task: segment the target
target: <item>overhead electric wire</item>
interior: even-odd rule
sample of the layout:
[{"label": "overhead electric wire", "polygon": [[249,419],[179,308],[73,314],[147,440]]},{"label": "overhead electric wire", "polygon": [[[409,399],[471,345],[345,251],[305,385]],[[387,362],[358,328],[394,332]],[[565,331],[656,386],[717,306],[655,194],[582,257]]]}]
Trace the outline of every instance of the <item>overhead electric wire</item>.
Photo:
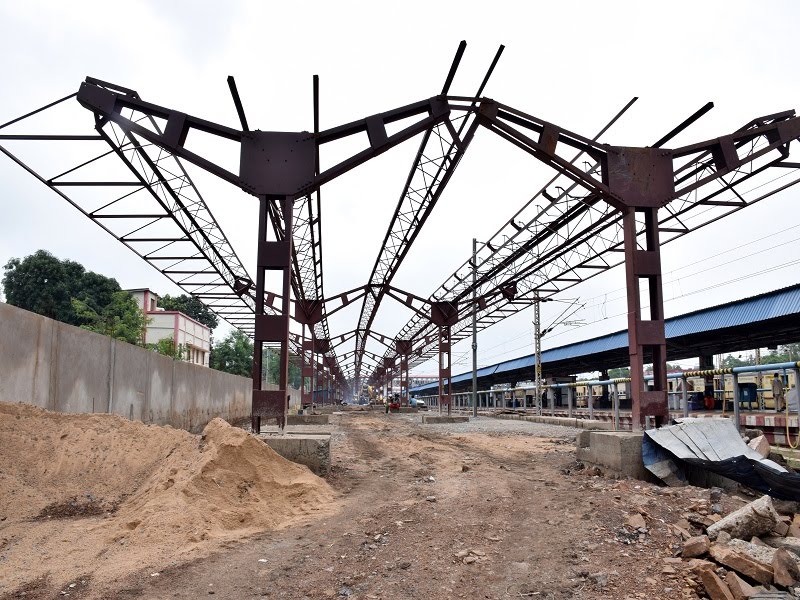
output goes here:
[{"label": "overhead electric wire", "polygon": [[[795,265],[800,264],[800,258],[798,258],[779,265],[753,272],[740,277],[675,296],[663,300],[664,304],[671,301],[722,287],[757,276],[772,272]],[[580,325],[575,326],[565,331],[556,334],[549,337],[549,340],[582,328],[591,325],[610,319],[621,317],[627,315],[628,310],[612,315],[612,316],[594,320]],[[494,357],[512,353],[530,347],[529,343],[509,350],[497,353],[481,356],[484,361],[492,359]],[[501,345],[522,337],[530,335],[529,330],[513,339],[491,347],[495,348]],[[643,305],[642,309],[648,308],[648,305]]]}]

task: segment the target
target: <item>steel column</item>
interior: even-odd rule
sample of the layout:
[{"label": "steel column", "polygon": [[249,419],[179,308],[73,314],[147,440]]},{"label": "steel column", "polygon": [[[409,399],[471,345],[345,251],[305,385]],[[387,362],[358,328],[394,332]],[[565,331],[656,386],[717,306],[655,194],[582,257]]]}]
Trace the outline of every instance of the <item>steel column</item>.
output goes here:
[{"label": "steel column", "polygon": [[438,327],[439,369],[439,405],[441,414],[443,405],[447,407],[447,414],[450,415],[451,411],[451,329],[450,325],[442,325]]},{"label": "steel column", "polygon": [[412,342],[409,340],[397,340],[395,344],[396,351],[400,357],[400,398],[401,406],[409,406],[408,392],[409,386],[409,377],[408,373],[409,367],[409,356],[412,350]]},{"label": "steel column", "polygon": [[[306,325],[302,323],[301,360],[301,407],[310,406],[313,404],[313,378],[314,366],[313,343],[313,337],[310,339],[306,339]],[[310,333],[313,336],[313,328]]]},{"label": "steel column", "polygon": [[[649,416],[656,427],[667,423],[669,419],[666,372],[666,351],[660,254],[658,208],[667,203],[675,191],[672,157],[670,152],[652,148],[609,147],[604,177],[610,191],[622,199],[626,207],[623,211],[623,232],[626,272],[629,348],[632,385],[632,429],[637,430],[643,428]],[[646,390],[643,369],[647,357],[653,363],[653,390]],[[642,315],[642,290],[646,295],[645,301],[649,302],[649,315]]]},{"label": "steel column", "polygon": [[[262,419],[275,419],[281,429],[285,426],[288,409],[288,397],[289,331],[290,312],[292,238],[292,200],[287,197],[277,200],[260,195],[259,230],[255,319],[252,413],[252,427],[254,432],[259,433]],[[280,343],[278,390],[262,390],[262,352],[264,343]],[[282,276],[282,294],[280,315],[264,315],[264,285],[267,271],[279,271]],[[269,205],[276,211],[278,201],[282,204],[283,224],[283,241],[268,241],[266,236]]]}]

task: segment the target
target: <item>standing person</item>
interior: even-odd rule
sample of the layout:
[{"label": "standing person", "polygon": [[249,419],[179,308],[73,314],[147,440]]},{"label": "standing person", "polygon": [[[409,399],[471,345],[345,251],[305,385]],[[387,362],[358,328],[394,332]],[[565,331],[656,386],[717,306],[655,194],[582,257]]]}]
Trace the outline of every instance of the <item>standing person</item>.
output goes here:
[{"label": "standing person", "polygon": [[783,383],[778,373],[775,373],[772,382],[772,391],[775,409],[777,413],[785,409],[785,403]]}]

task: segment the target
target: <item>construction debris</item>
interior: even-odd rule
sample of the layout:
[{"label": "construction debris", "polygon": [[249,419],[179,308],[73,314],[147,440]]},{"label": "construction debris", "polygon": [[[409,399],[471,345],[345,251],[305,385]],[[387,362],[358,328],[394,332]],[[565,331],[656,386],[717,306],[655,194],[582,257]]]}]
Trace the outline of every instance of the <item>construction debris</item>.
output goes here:
[{"label": "construction debris", "polygon": [[771,498],[767,495],[730,514],[719,521],[709,526],[707,530],[709,538],[715,540],[720,531],[725,531],[735,538],[746,540],[772,531],[778,521],[778,516],[773,506]]},{"label": "construction debris", "polygon": [[686,467],[698,468],[738,482],[776,498],[787,500],[800,501],[800,473],[794,473],[759,453],[766,451],[769,457],[768,443],[757,443],[758,452],[745,443],[731,420],[726,418],[685,418],[673,425],[645,431],[642,444],[642,456],[646,468],[669,486],[685,485],[687,480]]}]

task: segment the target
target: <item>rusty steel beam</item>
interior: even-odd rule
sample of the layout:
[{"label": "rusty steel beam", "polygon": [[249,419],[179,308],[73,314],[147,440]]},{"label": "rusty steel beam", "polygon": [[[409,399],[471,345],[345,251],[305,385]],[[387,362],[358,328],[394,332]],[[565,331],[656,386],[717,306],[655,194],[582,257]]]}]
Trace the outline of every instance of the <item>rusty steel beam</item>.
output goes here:
[{"label": "rusty steel beam", "polygon": [[[501,46],[475,97],[447,96],[466,45],[461,43],[440,95],[325,130],[319,129],[319,82],[314,78],[314,133],[250,131],[233,78],[228,81],[241,126],[241,131],[142,100],[136,91],[88,77],[77,93],[0,126],[0,143],[103,144],[95,156],[59,173],[44,176],[1,144],[0,150],[177,283],[255,338],[253,425],[257,431],[261,418],[285,418],[290,352],[300,357],[303,377],[312,376],[312,394],[350,377],[359,388],[364,358],[375,362],[373,377],[390,378],[400,356],[400,388],[407,387],[407,369],[435,353],[439,356],[441,406],[449,406],[450,349],[466,333],[463,316],[475,313],[481,329],[517,312],[534,298],[545,299],[625,261],[628,296],[631,366],[638,375],[645,360],[655,362],[655,389],[650,391],[634,376],[634,420],[637,426],[664,421],[666,401],[660,246],[797,183],[797,163],[789,160],[789,144],[800,137],[800,122],[791,111],[758,117],[730,135],[673,149],[662,146],[711,108],[709,103],[648,148],[608,146],[481,95],[502,51]],[[459,270],[427,300],[391,287],[392,280],[480,126],[556,170],[557,175],[476,254],[476,283]],[[369,279],[359,292],[326,299],[323,287],[320,186],[419,134],[423,138]],[[259,240],[255,283],[247,274],[183,168],[181,160],[187,160],[259,199]],[[4,129],[74,97],[94,116],[94,133],[21,134]],[[240,144],[239,172],[230,171],[185,148],[192,129]],[[377,309],[387,294],[409,306],[416,314],[392,342],[371,330]],[[319,166],[319,146],[366,132],[368,146],[324,170]],[[279,344],[281,351],[279,390],[271,395],[261,389],[263,344]],[[364,295],[358,325],[350,334],[330,336],[327,317]],[[134,177],[86,177],[110,159],[121,162]],[[90,189],[110,194],[101,204],[71,198]],[[264,288],[267,271],[280,273],[281,293]],[[364,346],[369,338],[388,346],[383,358],[368,352]],[[646,283],[650,312],[643,315],[639,284]],[[355,350],[337,356],[334,348],[354,338]],[[386,127],[404,120],[412,122],[390,136]],[[293,316],[302,327],[301,337],[289,331]]]}]

